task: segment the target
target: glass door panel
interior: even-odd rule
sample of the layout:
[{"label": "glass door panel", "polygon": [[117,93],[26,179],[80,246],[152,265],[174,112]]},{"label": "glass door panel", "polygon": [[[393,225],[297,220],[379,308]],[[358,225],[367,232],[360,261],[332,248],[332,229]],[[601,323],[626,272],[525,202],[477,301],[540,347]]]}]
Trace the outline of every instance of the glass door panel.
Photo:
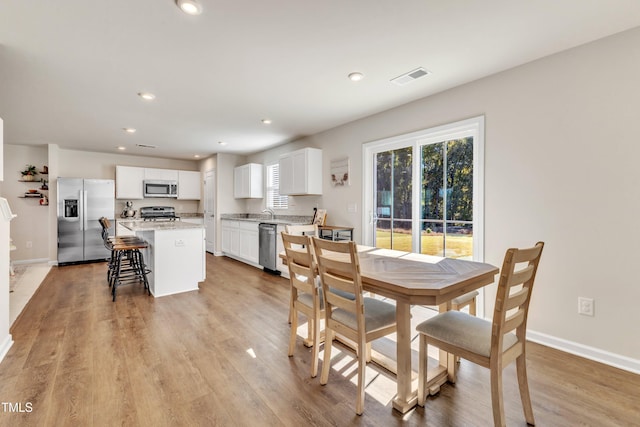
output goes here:
[{"label": "glass door panel", "polygon": [[411,251],[413,242],[412,231],[412,190],[413,186],[412,159],[412,146],[404,148],[377,153],[375,159],[376,188],[375,193],[375,247]]}]

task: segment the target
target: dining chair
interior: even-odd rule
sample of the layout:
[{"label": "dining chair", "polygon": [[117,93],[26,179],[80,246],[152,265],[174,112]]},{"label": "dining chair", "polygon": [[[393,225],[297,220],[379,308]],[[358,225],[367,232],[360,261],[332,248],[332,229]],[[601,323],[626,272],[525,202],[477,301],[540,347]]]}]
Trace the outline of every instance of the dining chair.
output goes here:
[{"label": "dining chair", "polygon": [[[528,385],[526,366],[526,327],[529,303],[536,274],[544,243],[539,241],[534,247],[523,249],[510,248],[506,252],[499,280],[492,322],[458,311],[447,311],[423,322],[416,327],[420,334],[419,355],[419,375],[418,404],[424,407],[426,395],[426,376],[428,364],[427,345],[434,345],[440,349],[490,369],[491,392],[494,423],[497,426],[505,426],[504,407],[502,393],[502,369],[515,360],[520,393],[526,422],[533,425],[534,419]],[[449,380],[455,383],[455,368],[451,358],[448,364]]]},{"label": "dining chair", "polygon": [[[318,236],[318,224],[289,224],[285,226],[285,233],[292,235],[297,235]],[[290,324],[292,320],[293,306],[293,301],[291,298],[290,303],[290,307],[288,321]],[[312,332],[309,324],[308,336],[310,336]]]},{"label": "dining chair", "polygon": [[[356,355],[358,363],[356,413],[361,416],[364,409],[365,391],[364,386],[366,363],[368,358],[367,344],[374,340],[396,332],[396,306],[377,299],[363,296],[363,292],[357,247],[354,241],[336,242],[314,237],[313,242],[323,292],[325,307],[325,334],[324,357],[320,381],[322,385],[327,384],[330,370],[332,344],[336,333],[356,343]],[[354,295],[352,299],[344,295]]]},{"label": "dining chair", "polygon": [[308,332],[308,339],[312,344],[311,377],[316,377],[318,369],[318,359],[320,340],[320,323],[324,316],[324,305],[321,290],[316,281],[316,266],[312,250],[312,242],[310,237],[305,235],[294,235],[283,232],[282,238],[288,263],[291,295],[291,328],[288,352],[289,357],[293,356],[297,334],[298,316],[299,311],[306,316],[309,325]]}]

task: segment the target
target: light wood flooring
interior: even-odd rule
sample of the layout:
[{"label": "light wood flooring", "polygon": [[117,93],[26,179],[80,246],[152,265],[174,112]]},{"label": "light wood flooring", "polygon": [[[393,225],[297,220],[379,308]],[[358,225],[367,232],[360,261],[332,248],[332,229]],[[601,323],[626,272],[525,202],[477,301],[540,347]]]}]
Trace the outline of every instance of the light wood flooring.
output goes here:
[{"label": "light wood flooring", "polygon": [[[367,426],[491,426],[492,419],[488,371],[462,360],[457,384],[444,386],[439,394],[428,399],[426,406],[402,415],[390,408],[395,384],[392,375],[372,365],[367,372],[367,391],[364,416],[355,415],[355,362],[348,351],[337,352],[327,386],[309,377],[309,351],[299,338],[294,358],[287,357],[288,334],[288,281],[230,259],[207,255],[207,278],[198,291],[155,299],[146,295],[138,284],[121,288],[114,304],[106,284],[104,263],[54,267],[11,330],[15,343],[0,366],[0,426],[304,426],[356,425]],[[640,426],[640,376],[531,343],[527,345],[530,386],[534,411],[538,426]],[[513,365],[504,373],[504,394],[507,425],[525,426]],[[6,403],[20,404],[24,411],[28,402],[32,412],[9,412]]]}]

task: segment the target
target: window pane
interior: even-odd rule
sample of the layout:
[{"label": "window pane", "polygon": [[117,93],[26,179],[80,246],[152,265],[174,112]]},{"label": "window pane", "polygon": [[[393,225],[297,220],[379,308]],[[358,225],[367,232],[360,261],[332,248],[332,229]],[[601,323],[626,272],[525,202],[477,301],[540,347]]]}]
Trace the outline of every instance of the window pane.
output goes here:
[{"label": "window pane", "polygon": [[422,151],[422,199],[421,203],[422,219],[443,219],[443,196],[445,190],[443,186],[443,174],[444,160],[443,143],[436,143],[423,146]]},{"label": "window pane", "polygon": [[401,148],[376,154],[376,215],[378,219],[376,226],[376,247],[412,251],[412,245],[412,165],[412,147]]},{"label": "window pane", "polygon": [[267,196],[266,205],[268,208],[279,209],[288,209],[288,197],[279,194],[279,164],[267,165],[266,182],[267,180],[266,189]]},{"label": "window pane", "polygon": [[442,221],[434,222],[422,221],[421,242],[421,253],[424,254],[438,256],[444,256],[444,229]]},{"label": "window pane", "polygon": [[464,221],[473,221],[473,138],[469,137],[463,139],[448,141],[446,158],[447,168],[447,220]]},{"label": "window pane", "polygon": [[458,258],[472,260],[473,258],[473,225],[470,223],[458,223],[452,222],[447,225],[445,256],[452,258]]}]

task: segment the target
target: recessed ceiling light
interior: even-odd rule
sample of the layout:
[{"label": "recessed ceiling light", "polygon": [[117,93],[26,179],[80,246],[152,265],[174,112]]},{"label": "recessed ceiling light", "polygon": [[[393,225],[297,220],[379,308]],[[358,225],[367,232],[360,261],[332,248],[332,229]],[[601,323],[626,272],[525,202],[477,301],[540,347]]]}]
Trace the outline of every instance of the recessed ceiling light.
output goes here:
[{"label": "recessed ceiling light", "polygon": [[200,15],[202,12],[202,6],[195,0],[176,0],[177,6],[185,13],[192,15]]},{"label": "recessed ceiling light", "polygon": [[359,81],[363,79],[364,77],[364,75],[360,72],[353,72],[348,75],[348,78],[353,81]]},{"label": "recessed ceiling light", "polygon": [[157,97],[154,94],[146,92],[141,92],[137,94],[143,99],[149,101],[153,100]]},{"label": "recessed ceiling light", "polygon": [[196,158],[200,158],[200,155],[198,154],[196,154],[192,157]]},{"label": "recessed ceiling light", "polygon": [[119,150],[123,151],[126,150],[126,147],[122,146],[117,146],[116,148]]},{"label": "recessed ceiling light", "polygon": [[221,141],[219,141],[218,144],[223,146],[228,144],[226,143],[228,142]]},{"label": "recessed ceiling light", "polygon": [[263,119],[260,121],[264,124],[268,124],[267,125],[272,123],[272,120],[270,119]]},{"label": "recessed ceiling light", "polygon": [[136,132],[136,129],[134,128],[123,128],[124,131],[128,133],[132,133],[131,134]]}]

